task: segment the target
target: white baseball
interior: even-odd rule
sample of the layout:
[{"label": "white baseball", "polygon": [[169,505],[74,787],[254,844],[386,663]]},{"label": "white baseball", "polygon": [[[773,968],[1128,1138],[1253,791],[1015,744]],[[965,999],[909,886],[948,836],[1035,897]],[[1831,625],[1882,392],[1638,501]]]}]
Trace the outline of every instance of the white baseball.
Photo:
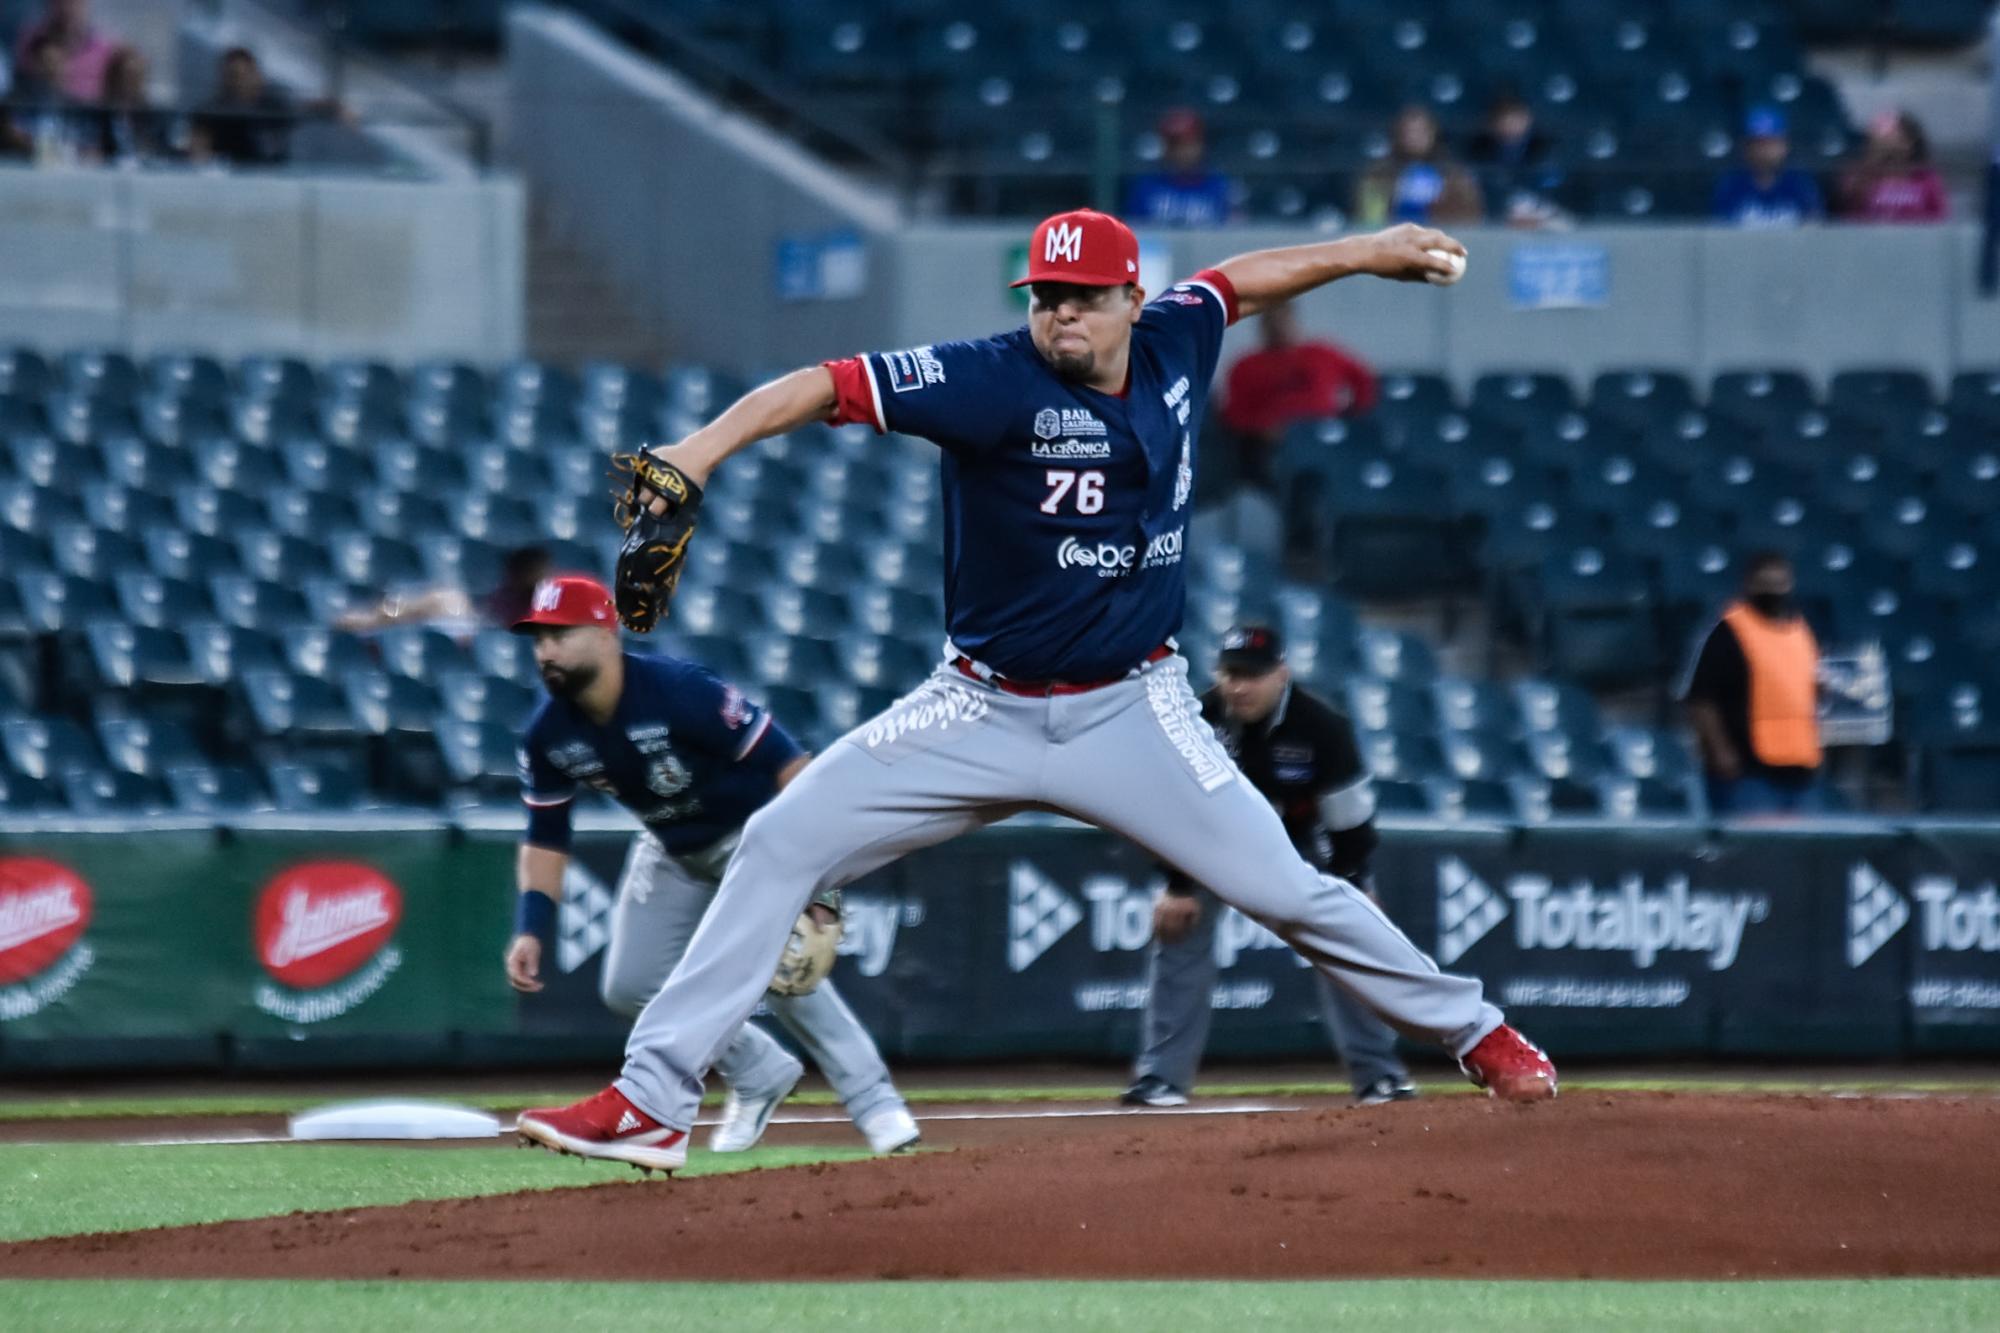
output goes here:
[{"label": "white baseball", "polygon": [[1426,252],[1432,257],[1446,261],[1451,265],[1453,272],[1448,275],[1433,273],[1426,274],[1426,281],[1434,285],[1446,286],[1455,284],[1462,278],[1466,270],[1466,257],[1441,249],[1431,249]]}]

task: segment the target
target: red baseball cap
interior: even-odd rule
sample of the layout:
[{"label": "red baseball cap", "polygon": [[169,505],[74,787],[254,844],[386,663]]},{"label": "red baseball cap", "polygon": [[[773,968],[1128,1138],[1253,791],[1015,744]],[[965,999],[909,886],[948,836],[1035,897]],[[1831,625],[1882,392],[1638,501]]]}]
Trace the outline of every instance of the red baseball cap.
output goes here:
[{"label": "red baseball cap", "polygon": [[528,614],[516,621],[512,628],[517,632],[533,626],[616,626],[617,618],[611,592],[598,580],[582,575],[562,575],[542,580],[535,588]]},{"label": "red baseball cap", "polygon": [[1062,282],[1091,286],[1118,286],[1139,281],[1139,247],[1135,233],[1117,218],[1094,210],[1078,209],[1048,217],[1035,228],[1030,242],[1028,275],[1009,285],[1019,287],[1041,281]]}]

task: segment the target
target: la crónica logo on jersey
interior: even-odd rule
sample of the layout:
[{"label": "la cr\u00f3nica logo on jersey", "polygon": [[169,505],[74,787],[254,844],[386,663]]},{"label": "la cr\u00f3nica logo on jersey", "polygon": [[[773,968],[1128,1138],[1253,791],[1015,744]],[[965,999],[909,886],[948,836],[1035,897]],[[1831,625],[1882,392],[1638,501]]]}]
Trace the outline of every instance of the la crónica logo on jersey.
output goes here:
[{"label": "la cr\u00f3nica logo on jersey", "polygon": [[93,900],[89,887],[72,869],[55,861],[33,856],[0,856],[0,1022],[30,1017],[64,997],[95,962],[95,954],[85,935],[92,918]]},{"label": "la cr\u00f3nica logo on jersey", "polygon": [[253,934],[258,960],[269,978],[257,984],[253,998],[257,1009],[292,1024],[315,1024],[350,1012],[379,991],[404,961],[394,937],[404,907],[399,887],[374,867],[357,862],[327,860],[300,863],[275,874],[258,895],[253,912]]}]

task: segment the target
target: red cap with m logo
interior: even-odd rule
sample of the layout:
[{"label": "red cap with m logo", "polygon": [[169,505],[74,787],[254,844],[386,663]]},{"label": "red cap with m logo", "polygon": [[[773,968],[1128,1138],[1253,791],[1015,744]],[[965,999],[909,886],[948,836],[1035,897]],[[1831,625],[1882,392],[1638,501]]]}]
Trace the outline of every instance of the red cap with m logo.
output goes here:
[{"label": "red cap with m logo", "polygon": [[1080,209],[1051,216],[1037,226],[1030,241],[1028,274],[1010,285],[1018,287],[1037,282],[1062,282],[1093,286],[1118,286],[1139,281],[1139,246],[1135,234],[1115,217],[1094,210]]}]

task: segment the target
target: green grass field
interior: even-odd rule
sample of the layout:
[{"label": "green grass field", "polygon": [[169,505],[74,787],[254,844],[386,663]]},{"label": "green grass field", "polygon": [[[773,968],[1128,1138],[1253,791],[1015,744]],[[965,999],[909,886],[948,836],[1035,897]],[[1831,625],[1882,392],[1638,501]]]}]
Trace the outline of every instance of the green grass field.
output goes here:
[{"label": "green grass field", "polygon": [[1568,1329],[1945,1330],[1989,1330],[2000,1315],[2000,1283],[1946,1281],[1707,1283],[1571,1283],[1419,1281],[1260,1283],[1055,1283],[653,1284],[126,1281],[74,1283],[0,1281],[0,1316],[15,1331],[94,1328],[350,1330],[391,1324],[398,1329],[550,1330],[564,1328],[886,1330],[1131,1330],[1137,1328],[1276,1330],[1382,1326],[1404,1329]]},{"label": "green grass field", "polygon": [[[1686,1283],[1400,1281],[1268,1283],[955,1283],[747,1284],[133,1281],[0,1281],[0,1329],[342,1329],[394,1324],[399,1332],[453,1328],[544,1330],[622,1320],[649,1328],[965,1329],[1310,1328],[1385,1322],[1408,1328],[1529,1328],[1984,1329],[2000,1326],[2000,1281],[1905,1281]],[[61,1143],[0,1145],[0,1240],[149,1227],[633,1179],[628,1169],[504,1147],[465,1147],[445,1151],[353,1145],[131,1145]],[[286,1112],[320,1099],[256,1094],[201,1098],[37,1099],[0,1103],[0,1117]],[[767,1168],[866,1156],[857,1148],[769,1148],[722,1159],[697,1150],[686,1173]],[[1098,1086],[912,1093],[931,1102],[1101,1099]],[[1654,1087],[1753,1092],[1813,1090],[1784,1080],[1577,1081],[1571,1088]],[[1338,1092],[1334,1086],[1243,1082],[1209,1089],[1214,1095],[1247,1097]],[[1908,1082],[1840,1083],[1842,1090],[1918,1091]],[[477,1100],[499,1107],[543,1099],[484,1093]],[[1951,1083],[1938,1090],[1990,1093],[1991,1086]]]}]

